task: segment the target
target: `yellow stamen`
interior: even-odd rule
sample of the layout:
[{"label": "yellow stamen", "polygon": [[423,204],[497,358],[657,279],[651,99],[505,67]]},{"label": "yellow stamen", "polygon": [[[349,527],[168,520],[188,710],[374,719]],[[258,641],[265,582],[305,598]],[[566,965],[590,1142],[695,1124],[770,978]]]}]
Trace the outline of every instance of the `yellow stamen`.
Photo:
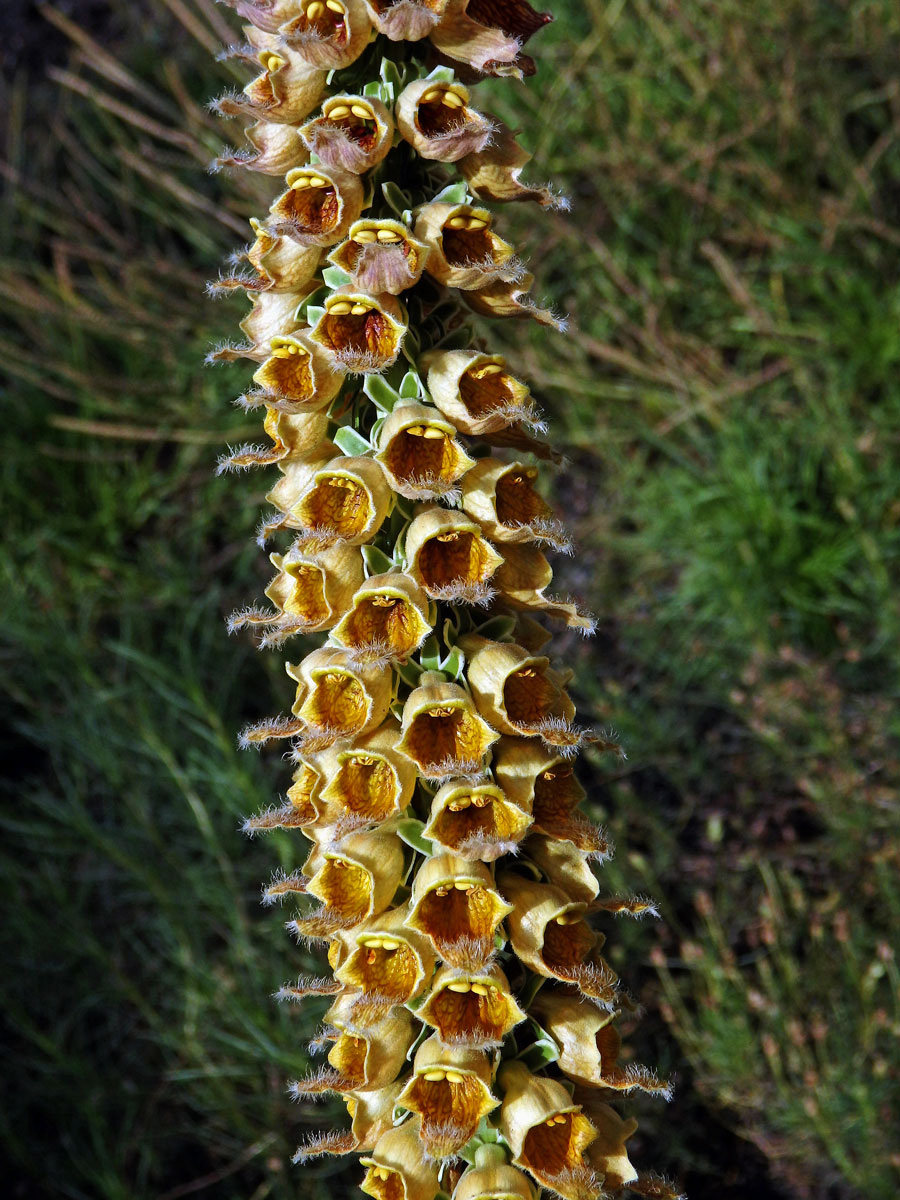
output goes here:
[{"label": "yellow stamen", "polygon": [[360,104],[352,104],[350,110],[352,114],[365,120],[372,120],[373,116],[372,111],[368,108]]},{"label": "yellow stamen", "polygon": [[449,90],[444,93],[441,99],[441,103],[448,108],[456,109],[464,107],[464,100],[455,93]]},{"label": "yellow stamen", "polygon": [[340,119],[349,116],[351,111],[350,106],[341,104],[332,107],[326,111],[325,115],[327,119]]}]

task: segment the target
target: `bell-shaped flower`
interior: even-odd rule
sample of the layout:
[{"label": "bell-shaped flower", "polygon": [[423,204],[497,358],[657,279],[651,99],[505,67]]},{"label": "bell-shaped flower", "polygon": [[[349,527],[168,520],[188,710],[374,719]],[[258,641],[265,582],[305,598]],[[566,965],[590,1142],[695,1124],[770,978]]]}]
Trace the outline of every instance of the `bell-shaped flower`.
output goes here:
[{"label": "bell-shaped flower", "polygon": [[499,1116],[499,1127],[513,1154],[513,1164],[524,1168],[539,1185],[550,1189],[567,1200],[594,1200],[600,1191],[599,1182],[587,1157],[588,1148],[597,1136],[597,1130],[563,1085],[551,1079],[533,1075],[522,1062],[510,1061],[502,1065],[498,1073],[498,1083],[503,1092],[503,1101]]},{"label": "bell-shaped flower", "polygon": [[339,167],[318,163],[314,166],[298,167],[288,172],[285,178],[287,189],[271,204],[269,226],[275,233],[286,234],[305,246],[332,246],[343,240],[353,223],[359,218],[363,204],[363,188],[358,176]]},{"label": "bell-shaped flower", "polygon": [[475,862],[450,854],[431,856],[419,869],[413,885],[407,924],[427,936],[441,960],[452,966],[470,970],[482,967],[494,955],[495,936],[502,921],[511,908],[495,888],[489,867],[480,862]]},{"label": "bell-shaped flower", "polygon": [[[287,803],[279,807],[270,807],[244,821],[243,830],[248,835],[280,829],[304,828],[319,821],[324,807],[319,801],[319,794],[324,783],[321,770],[313,760],[301,760],[294,773],[292,784],[287,793]],[[284,889],[282,894],[305,890],[305,882],[302,886],[294,886]],[[270,897],[273,901],[279,893],[274,893]],[[296,885],[300,877],[293,877]],[[266,896],[270,895],[271,889],[267,889]]]},{"label": "bell-shaped flower", "polygon": [[569,1079],[587,1088],[605,1088],[625,1092],[636,1089],[668,1099],[671,1094],[670,1084],[658,1079],[654,1072],[639,1064],[629,1063],[624,1067],[617,1062],[622,1040],[613,1023],[617,1014],[599,1008],[568,992],[546,987],[540,990],[532,1005],[532,1012],[559,1047],[558,1066]]},{"label": "bell-shaped flower", "polygon": [[[302,246],[294,239],[274,233],[256,219],[250,219],[255,238],[246,253],[246,258],[258,274],[258,290],[299,291],[316,275],[322,251],[318,246]],[[246,288],[251,287],[245,282],[241,285]]]},{"label": "bell-shaped flower", "polygon": [[504,561],[497,573],[495,582],[505,601],[513,608],[544,614],[550,618],[564,622],[568,627],[580,630],[587,634],[593,632],[596,623],[590,615],[582,613],[575,604],[545,594],[545,589],[552,583],[553,572],[544,554],[532,544],[507,543],[504,547]]},{"label": "bell-shaped flower", "polygon": [[334,70],[349,66],[358,58],[369,42],[372,25],[364,0],[298,0],[299,13],[279,27],[279,34],[283,42],[307,62],[316,67]]},{"label": "bell-shaped flower", "polygon": [[599,892],[599,883],[591,867],[591,862],[599,858],[599,853],[580,850],[570,841],[557,839],[546,835],[532,832],[527,843],[527,854],[540,868],[549,883],[559,888],[572,900],[589,905],[595,900]]},{"label": "bell-shaped flower", "polygon": [[470,91],[461,83],[420,79],[411,83],[400,93],[395,110],[398,128],[402,136],[422,158],[444,162],[455,162],[467,155],[482,150],[490,141],[495,123],[470,107]]},{"label": "bell-shaped flower", "polygon": [[283,23],[297,16],[300,0],[221,0],[224,4],[233,9],[242,17],[251,22],[256,29],[270,33],[275,33]]},{"label": "bell-shaped flower", "polygon": [[[312,1134],[298,1148],[291,1160],[295,1164],[302,1164],[324,1155],[343,1155],[351,1153],[366,1153],[373,1150],[379,1138],[394,1127],[393,1118],[396,1103],[403,1086],[402,1082],[392,1082],[372,1090],[341,1092],[351,1121],[351,1129],[346,1131],[331,1130]],[[305,1087],[306,1081],[299,1081],[288,1090],[294,1098],[305,1098],[309,1093]]]},{"label": "bell-shaped flower", "polygon": [[403,811],[412,800],[417,777],[415,768],[410,761],[394,749],[400,733],[398,724],[391,719],[350,746],[325,751],[317,761],[325,779],[319,798],[324,821],[337,822],[357,820],[368,823],[380,823]]},{"label": "bell-shaped flower", "polygon": [[336,929],[356,926],[388,908],[402,879],[404,864],[403,845],[395,835],[377,831],[351,833],[336,843],[326,844],[317,857],[321,865],[309,875],[306,891],[322,901],[323,909],[311,918],[299,919],[292,925],[301,936],[320,936]]},{"label": "bell-shaped flower", "polygon": [[294,126],[268,121],[259,121],[249,127],[244,132],[253,149],[228,149],[215,159],[215,168],[232,167],[241,167],[275,177],[282,177],[291,169],[308,161],[308,151]]},{"label": "bell-shaped flower", "polygon": [[300,530],[299,541],[303,549],[323,550],[340,542],[356,546],[368,543],[382,526],[391,502],[391,493],[380,466],[370,457],[339,456],[317,466],[305,479],[302,473],[289,470],[266,497],[286,516],[285,525]]},{"label": "bell-shaped flower", "polygon": [[538,414],[527,386],[507,371],[505,358],[501,355],[489,355],[467,350],[434,351],[423,357],[428,369],[427,383],[433,402],[460,432],[473,436],[496,432],[519,422],[531,423],[538,421]]},{"label": "bell-shaped flower", "polygon": [[509,799],[497,784],[477,784],[451,781],[440,788],[433,798],[429,820],[423,832],[424,836],[446,850],[463,858],[491,862],[506,854],[515,853],[519,843],[531,825],[531,817]]},{"label": "bell-shaped flower", "polygon": [[457,482],[476,464],[455,437],[456,430],[438,409],[418,403],[397,405],[384,422],[378,440],[379,451],[376,456],[394,490],[408,498],[422,500],[458,496]]},{"label": "bell-shaped flower", "polygon": [[313,340],[322,346],[337,369],[356,374],[380,373],[395,362],[407,330],[407,318],[398,300],[387,292],[376,296],[347,285],[332,293],[325,302],[325,311],[316,324],[311,335]]},{"label": "bell-shaped flower", "polygon": [[378,1141],[371,1155],[360,1159],[360,1163],[368,1170],[360,1189],[374,1200],[433,1200],[439,1190],[437,1164],[423,1156],[419,1133],[419,1120],[413,1118],[385,1133]]},{"label": "bell-shaped flower", "polygon": [[468,291],[484,288],[494,282],[517,280],[523,273],[513,247],[491,231],[493,215],[485,209],[436,201],[425,205],[418,212],[414,233],[430,250],[425,266],[427,273],[444,285]]},{"label": "bell-shaped flower", "polygon": [[432,599],[479,604],[487,604],[495,593],[489,582],[503,560],[481,533],[480,527],[462,512],[438,507],[428,507],[415,517],[407,530],[405,547],[410,574]]},{"label": "bell-shaped flower", "polygon": [[617,977],[599,955],[602,937],[589,927],[584,918],[585,905],[571,900],[562,890],[506,871],[499,881],[514,909],[507,919],[507,930],[511,945],[518,959],[537,974],[578,986],[581,991],[601,1005],[612,1006],[616,998]]},{"label": "bell-shaped flower", "polygon": [[455,1154],[473,1137],[482,1119],[499,1106],[499,1102],[491,1092],[492,1064],[485,1051],[447,1047],[433,1035],[418,1048],[413,1063],[413,1074],[398,1098],[398,1105],[407,1108],[420,1118],[419,1132],[425,1153],[431,1159],[438,1160]]},{"label": "bell-shaped flower", "polygon": [[342,543],[314,556],[291,552],[287,555],[271,554],[270,560],[278,573],[264,593],[276,606],[278,614],[263,621],[268,629],[264,641],[266,646],[275,646],[296,633],[311,633],[329,629],[349,610],[355,590],[364,578],[363,560],[358,549]]},{"label": "bell-shaped flower", "polygon": [[529,654],[524,648],[513,643],[497,643],[471,633],[460,640],[460,646],[468,658],[468,680],[479,711],[491,725],[502,733],[526,737],[539,736],[549,744],[569,748],[578,743],[581,733],[571,725],[576,709],[563,688],[568,676],[552,669],[548,658]]},{"label": "bell-shaped flower", "polygon": [[261,361],[268,355],[272,339],[292,334],[299,329],[302,323],[297,314],[298,309],[310,290],[310,286],[306,285],[305,289],[295,292],[282,292],[270,290],[259,292],[249,292],[248,297],[251,307],[249,314],[240,322],[240,327],[248,339],[248,345],[232,352],[226,351],[213,357],[226,359],[241,353]]},{"label": "bell-shaped flower", "polygon": [[358,1024],[367,1021],[382,1008],[405,1004],[424,992],[433,974],[435,963],[434,950],[426,937],[407,926],[408,907],[403,906],[375,916],[353,932],[351,952],[335,973],[337,980],[362,996],[353,1005],[354,1019]]},{"label": "bell-shaped flower", "polygon": [[476,1165],[465,1172],[459,1180],[452,1194],[452,1200],[537,1200],[537,1190],[524,1173],[506,1163],[494,1163],[484,1166],[477,1165],[477,1158]]},{"label": "bell-shaped flower", "polygon": [[568,204],[547,186],[530,186],[519,182],[520,172],[533,156],[519,145],[513,132],[503,123],[495,121],[495,129],[490,142],[484,149],[469,154],[459,161],[459,169],[466,181],[469,189],[477,198],[485,202],[535,201],[543,207],[565,208]]},{"label": "bell-shaped flower", "polygon": [[253,380],[261,390],[263,399],[271,404],[276,403],[282,412],[318,412],[327,407],[339,391],[344,378],[343,372],[335,369],[332,359],[302,331],[292,335],[274,337],[271,341],[269,355],[253,376]]},{"label": "bell-shaped flower", "polygon": [[356,1020],[352,994],[346,994],[337,1000],[329,1011],[328,1024],[335,1032],[336,1036],[327,1057],[329,1062],[340,1078],[341,1084],[333,1090],[364,1092],[383,1088],[392,1083],[405,1068],[407,1053],[415,1039],[412,1016],[408,1009],[398,1006],[391,1008],[377,1023],[363,1027]]},{"label": "bell-shaped flower", "polygon": [[[629,1158],[625,1143],[637,1129],[639,1123],[633,1118],[624,1121],[611,1106],[602,1102],[596,1092],[576,1088],[576,1096],[596,1132],[596,1137],[587,1150],[587,1158],[602,1181],[603,1190],[609,1193],[638,1182],[638,1174]],[[663,1186],[654,1193],[660,1197],[675,1197],[676,1193]]]},{"label": "bell-shaped flower", "polygon": [[290,462],[304,462],[319,457],[318,452],[331,445],[326,439],[329,424],[327,415],[318,412],[293,414],[268,406],[263,426],[265,432],[272,439],[269,448],[251,444],[234,449],[219,460],[218,473],[228,470],[241,470],[256,466],[278,465],[281,470]]},{"label": "bell-shaped flower", "polygon": [[301,127],[300,135],[307,147],[325,165],[338,168],[360,175],[370,170],[384,159],[393,144],[394,121],[386,106],[376,97],[341,93],[328,98],[322,105],[322,113]]},{"label": "bell-shaped flower", "polygon": [[445,682],[441,676],[426,671],[421,678],[419,686],[411,692],[404,705],[402,717],[402,736],[395,748],[416,764],[422,774],[429,779],[445,779],[456,776],[477,776],[482,773],[485,753],[499,737],[480,716],[470,695],[459,685]]},{"label": "bell-shaped flower", "polygon": [[406,574],[395,571],[370,577],[359,585],[341,621],[332,632],[331,640],[347,649],[361,662],[403,662],[419,647],[431,631],[429,601],[421,587]]},{"label": "bell-shaped flower", "polygon": [[376,29],[391,41],[417,41],[427,36],[434,28],[441,18],[449,0],[364,0]]},{"label": "bell-shaped flower", "polygon": [[378,727],[387,716],[392,696],[392,681],[390,673],[355,663],[345,650],[324,647],[309,654],[300,665],[286,664],[286,671],[298,684],[292,712],[303,722],[304,748],[311,752],[315,749],[324,749],[338,739],[358,737]]},{"label": "bell-shaped flower", "polygon": [[535,64],[529,56],[520,54],[521,45],[553,18],[550,13],[539,13],[523,0],[450,0],[440,24],[430,35],[434,45],[444,55],[462,62],[480,72],[497,76],[512,76],[520,79],[535,74]]},{"label": "bell-shaped flower", "polygon": [[464,511],[478,521],[488,538],[505,543],[543,541],[559,551],[571,552],[571,542],[561,522],[554,518],[552,509],[533,488],[538,474],[536,467],[517,462],[509,463],[493,457],[479,459],[462,484],[462,506]]},{"label": "bell-shaped flower", "polygon": [[[278,465],[283,475],[265,497],[284,515],[280,518],[273,514],[267,518],[260,528],[264,539],[271,531],[287,527],[297,529],[299,522],[292,512],[301,502],[312,483],[316,473],[332,461],[338,449],[332,442],[325,440],[303,455],[293,456],[288,462]],[[291,548],[299,554],[308,549],[310,553],[320,552],[340,539],[330,538],[325,533],[308,547],[300,541]]]},{"label": "bell-shaped flower", "polygon": [[413,236],[408,227],[399,220],[364,218],[351,225],[347,239],[328,254],[328,260],[350,274],[354,285],[372,294],[389,293],[397,296],[417,283],[422,274],[429,248]]},{"label": "bell-shaped flower", "polygon": [[492,768],[500,785],[509,799],[533,816],[533,832],[570,842],[579,850],[601,857],[608,857],[612,848],[605,837],[578,809],[586,794],[575,776],[573,768],[558,751],[539,742],[507,737],[500,740],[494,752]]},{"label": "bell-shaped flower", "polygon": [[479,315],[494,318],[534,319],[539,324],[552,328],[558,332],[564,332],[567,326],[566,320],[556,315],[552,310],[539,307],[529,293],[534,281],[532,273],[519,271],[513,277],[497,278],[474,290],[465,290],[463,298],[468,306]]},{"label": "bell-shaped flower", "polygon": [[228,97],[219,101],[218,108],[226,115],[248,114],[264,121],[295,125],[304,119],[319,103],[325,88],[326,71],[310,65],[299,55],[265,33],[254,32],[250,39],[253,44],[261,46],[257,56],[264,70],[243,89],[244,100],[230,101]]},{"label": "bell-shaped flower", "polygon": [[487,1049],[501,1046],[506,1035],[526,1017],[510,992],[509,982],[504,972],[495,964],[475,971],[463,972],[449,966],[442,967],[435,974],[430,995],[417,1013],[420,1020],[433,1027],[444,1045]]}]

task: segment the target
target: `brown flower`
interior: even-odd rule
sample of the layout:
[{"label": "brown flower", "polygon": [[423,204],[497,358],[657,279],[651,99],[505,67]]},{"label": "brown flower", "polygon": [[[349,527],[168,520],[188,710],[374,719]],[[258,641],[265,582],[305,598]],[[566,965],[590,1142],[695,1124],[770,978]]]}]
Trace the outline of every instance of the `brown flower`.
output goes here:
[{"label": "brown flower", "polygon": [[498,736],[478,714],[470,695],[462,688],[426,671],[421,678],[420,686],[412,691],[405,703],[402,718],[402,737],[395,748],[415,763],[425,777],[431,779],[478,775],[482,772],[484,756]]},{"label": "brown flower", "polygon": [[296,472],[289,470],[266,497],[287,516],[284,525],[301,530],[300,549],[320,551],[341,542],[356,546],[369,542],[381,526],[387,514],[391,499],[390,491],[380,466],[369,456],[340,456],[325,463],[312,464],[306,471],[300,466]]},{"label": "brown flower", "polygon": [[444,785],[433,798],[429,820],[423,832],[424,836],[445,849],[465,859],[493,861],[505,854],[513,853],[531,824],[530,816],[507,798],[502,789],[494,784],[475,785],[454,781]]},{"label": "brown flower", "polygon": [[408,498],[421,500],[452,496],[457,481],[476,464],[455,437],[456,429],[436,408],[417,403],[397,405],[384,422],[378,440],[379,451],[376,456],[394,490]]},{"label": "brown flower", "polygon": [[359,175],[371,169],[384,159],[391,148],[395,124],[388,110],[382,102],[374,97],[341,93],[331,97],[322,104],[322,116],[314,118],[301,127],[300,135],[307,147],[326,165],[339,168]]},{"label": "brown flower", "polygon": [[422,589],[407,575],[398,571],[370,577],[359,585],[342,619],[332,633],[332,640],[348,649],[361,662],[376,662],[405,661],[422,643],[432,630],[429,600]]},{"label": "brown flower", "polygon": [[285,44],[311,65],[332,70],[348,66],[358,58],[368,43],[372,25],[364,0],[297,0],[298,14],[279,27],[279,35]]},{"label": "brown flower", "polygon": [[332,246],[341,241],[362,212],[363,200],[362,185],[358,176],[337,166],[319,163],[315,165],[296,168],[288,172],[285,178],[287,189],[270,206],[270,226],[274,232],[287,234],[303,245],[314,246]]},{"label": "brown flower", "polygon": [[425,270],[442,284],[467,291],[484,288],[493,282],[518,279],[523,271],[512,246],[492,232],[493,215],[485,209],[436,201],[425,205],[418,212],[415,227],[415,235],[430,248]]},{"label": "brown flower", "polygon": [[428,369],[427,384],[434,403],[460,432],[473,436],[495,432],[520,421],[535,422],[538,416],[527,386],[509,373],[503,356],[483,354],[469,350],[432,352],[422,357]]},{"label": "brown flower", "polygon": [[348,238],[329,254],[329,261],[347,272],[355,285],[372,294],[387,293],[398,295],[417,283],[422,274],[429,247],[416,239],[402,222],[388,218],[382,219],[362,218],[350,227]]},{"label": "brown flower", "polygon": [[248,346],[225,351],[215,357],[227,359],[244,353],[261,361],[267,356],[273,339],[291,334],[299,329],[301,322],[297,315],[297,310],[311,289],[311,285],[305,285],[304,289],[298,292],[263,291],[247,294],[252,309],[240,323],[240,327],[248,339]]},{"label": "brown flower", "polygon": [[459,161],[459,168],[473,194],[484,202],[535,201],[543,207],[564,208],[568,205],[547,186],[535,187],[520,183],[519,174],[532,156],[520,146],[511,130],[501,122],[496,122],[491,142],[483,149],[469,154]]},{"label": "brown flower", "polygon": [[413,81],[400,93],[396,108],[397,125],[402,136],[424,159],[455,162],[467,155],[480,151],[489,143],[494,126],[492,121],[469,107],[469,90],[460,83],[426,79]]},{"label": "brown flower", "polygon": [[501,1045],[504,1038],[525,1016],[510,992],[508,979],[499,967],[494,965],[472,972],[462,972],[448,966],[440,968],[435,975],[430,996],[417,1014],[422,1021],[435,1028],[442,1043],[446,1045],[485,1049]]},{"label": "brown flower", "polygon": [[356,740],[351,746],[326,751],[319,757],[318,764],[325,781],[320,793],[323,820],[337,822],[356,819],[360,821],[379,823],[404,810],[412,799],[416,781],[415,767],[394,749],[401,730],[395,721],[389,720],[372,732]]},{"label": "brown flower", "polygon": [[555,519],[551,508],[535,490],[533,484],[538,475],[537,468],[518,462],[510,463],[491,457],[479,460],[462,484],[462,504],[464,511],[478,521],[487,536],[496,541],[507,543],[538,541],[547,543],[559,551],[571,551],[571,542],[561,522]]},{"label": "brown flower", "polygon": [[578,742],[579,733],[570,725],[576,709],[562,688],[568,677],[553,670],[546,657],[532,655],[513,643],[497,643],[471,633],[459,640],[468,660],[468,679],[479,711],[490,724],[504,734],[515,734],[526,737],[539,735],[546,743],[568,747]]},{"label": "brown flower", "polygon": [[537,12],[524,0],[449,0],[443,20],[431,35],[432,42],[442,53],[486,74],[518,77],[535,74],[535,66],[532,58],[520,54],[520,47],[531,35],[553,18],[550,14]]},{"label": "brown flower", "polygon": [[410,911],[404,906],[375,916],[353,932],[351,952],[334,974],[338,980],[361,995],[361,1002],[354,1001],[355,1021],[368,1020],[382,1008],[405,1003],[423,993],[431,978],[435,963],[434,952],[428,939],[405,924]]},{"label": "brown flower", "polygon": [[[243,89],[246,101],[232,104],[235,115],[245,112],[265,121],[295,125],[302,120],[316,107],[324,91],[326,72],[311,65],[300,56],[280,43],[276,36],[250,28],[246,30],[249,40],[258,50],[258,58],[263,68],[262,72]],[[226,100],[219,102],[220,111],[232,116]]]},{"label": "brown flower", "polygon": [[545,589],[552,583],[553,572],[544,554],[533,545],[508,543],[504,547],[504,564],[498,569],[495,582],[505,601],[513,608],[538,612],[565,623],[568,627],[591,633],[595,625],[594,618],[580,611],[575,604],[545,594]]},{"label": "brown flower", "polygon": [[323,347],[337,369],[359,374],[380,373],[393,364],[398,355],[407,330],[407,320],[399,302],[389,293],[374,296],[348,285],[332,293],[325,302],[325,313],[320,317],[311,334],[313,340]]},{"label": "brown flower", "polygon": [[271,176],[282,177],[291,169],[308,161],[308,152],[296,129],[291,125],[267,121],[258,121],[243,132],[253,149],[227,150],[216,158],[215,167],[241,167]]},{"label": "brown flower", "polygon": [[500,1104],[491,1092],[492,1066],[487,1054],[482,1051],[445,1047],[435,1035],[418,1047],[413,1064],[413,1074],[398,1098],[398,1103],[420,1117],[419,1133],[426,1155],[435,1160],[450,1156],[463,1147],[474,1135],[482,1119]]},{"label": "brown flower", "polygon": [[449,965],[471,970],[483,966],[495,952],[494,939],[501,922],[511,908],[495,889],[490,871],[483,863],[470,861],[451,854],[431,856],[419,869],[413,885],[407,924],[428,937],[440,958]]},{"label": "brown flower", "polygon": [[409,1011],[401,1006],[393,1007],[374,1025],[362,1026],[356,1021],[352,994],[346,994],[338,999],[329,1011],[328,1024],[335,1032],[334,1043],[328,1054],[328,1061],[340,1077],[339,1091],[369,1091],[386,1087],[405,1069],[407,1052],[415,1039],[412,1017]]},{"label": "brown flower", "polygon": [[494,594],[489,581],[503,560],[482,536],[479,526],[461,512],[437,507],[428,507],[413,519],[407,532],[405,552],[409,565],[409,573],[433,599],[486,604]]},{"label": "brown flower", "polygon": [[539,307],[529,294],[535,278],[530,273],[519,271],[511,278],[496,278],[473,290],[465,290],[463,297],[467,305],[479,315],[494,318],[532,319],[559,332],[565,332],[567,321],[557,316],[552,310]]}]

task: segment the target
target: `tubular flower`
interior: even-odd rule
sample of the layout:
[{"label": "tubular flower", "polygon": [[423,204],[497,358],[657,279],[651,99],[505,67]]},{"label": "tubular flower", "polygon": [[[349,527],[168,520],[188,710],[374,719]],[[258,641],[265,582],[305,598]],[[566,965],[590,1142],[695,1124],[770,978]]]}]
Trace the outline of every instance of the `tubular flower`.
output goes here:
[{"label": "tubular flower", "polygon": [[252,380],[237,403],[262,415],[265,441],[228,450],[219,469],[274,468],[258,540],[274,542],[265,604],[234,613],[230,628],[257,632],[260,647],[278,648],[294,634],[314,638],[285,669],[297,686],[290,713],[253,723],[241,736],[247,747],[288,739],[293,772],[285,798],[244,822],[248,834],[280,829],[283,866],[263,889],[263,902],[295,902],[287,928],[300,942],[322,945],[323,968],[280,989],[281,1000],[327,995],[331,1006],[312,1045],[328,1052],[325,1065],[290,1086],[298,1101],[336,1093],[347,1106],[347,1121],[306,1138],[293,1161],[356,1153],[365,1171],[361,1190],[376,1200],[538,1200],[543,1187],[565,1200],[597,1200],[627,1188],[671,1200],[676,1194],[655,1177],[637,1177],[624,1145],[635,1127],[607,1103],[635,1089],[667,1097],[667,1085],[622,1053],[615,1021],[628,1002],[601,952],[612,913],[647,911],[650,901],[604,897],[599,867],[612,848],[592,821],[571,761],[590,733],[579,727],[547,623],[590,633],[594,623],[574,602],[550,595],[552,554],[572,550],[564,528],[542,496],[540,465],[561,462],[527,382],[478,332],[478,317],[528,318],[560,330],[564,323],[528,296],[532,281],[513,245],[493,231],[498,204],[532,202],[541,208],[565,207],[554,189],[519,180],[530,157],[511,130],[484,111],[474,90],[480,77],[532,75],[523,45],[550,18],[523,0],[224,0],[248,21],[247,46],[228,55],[256,71],[242,92],[217,101],[219,114],[248,117],[247,149],[223,152],[217,164],[273,177],[247,245],[209,291],[249,299],[240,342],[221,345],[210,361],[242,361]]}]

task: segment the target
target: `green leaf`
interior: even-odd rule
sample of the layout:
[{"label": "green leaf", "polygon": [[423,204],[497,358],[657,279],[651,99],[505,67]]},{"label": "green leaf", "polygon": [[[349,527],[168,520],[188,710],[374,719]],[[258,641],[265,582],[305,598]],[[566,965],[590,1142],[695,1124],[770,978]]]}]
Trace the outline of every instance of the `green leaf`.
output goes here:
[{"label": "green leaf", "polygon": [[[366,568],[369,575],[377,575],[389,573],[394,569],[395,563],[385,553],[373,545],[369,544],[361,547]],[[340,446],[337,435],[334,440]]]},{"label": "green leaf", "polygon": [[404,663],[395,665],[398,673],[403,681],[413,688],[417,687],[421,673],[421,669],[413,660],[408,660]]},{"label": "green leaf", "polygon": [[322,270],[322,277],[325,283],[330,289],[335,290],[350,282],[350,276],[342,268],[332,265]]},{"label": "green leaf", "polygon": [[419,661],[424,670],[429,670],[438,671],[442,670],[440,650],[437,640],[433,635],[426,640],[419,655]]},{"label": "green leaf", "polygon": [[392,89],[395,95],[399,93],[403,87],[403,78],[396,64],[392,59],[386,58],[382,58],[382,60],[379,73],[382,81],[386,87]]},{"label": "green leaf", "polygon": [[400,189],[393,181],[388,181],[382,184],[382,193],[386,202],[395,214],[399,217],[405,210],[410,208],[411,204],[409,196]]},{"label": "green leaf", "polygon": [[421,382],[417,374],[413,371],[408,371],[404,376],[400,384],[399,393],[400,397],[406,399],[418,399],[421,394]]},{"label": "green leaf", "polygon": [[392,830],[410,847],[427,856],[431,856],[433,852],[433,843],[422,835],[425,826],[423,822],[415,818],[404,818],[392,826]]},{"label": "green leaf", "polygon": [[439,202],[451,204],[464,204],[469,198],[468,188],[465,182],[459,181],[446,187],[436,195],[433,198],[432,202]]},{"label": "green leaf", "polygon": [[512,640],[516,623],[515,618],[504,616],[497,616],[490,619],[478,627],[476,631],[479,635],[489,640],[500,642],[506,642]]},{"label": "green leaf", "polygon": [[325,307],[320,305],[308,305],[306,308],[306,318],[309,325],[314,326],[324,315],[326,311]]},{"label": "green leaf", "polygon": [[432,70],[426,79],[438,82],[449,83],[453,83],[455,78],[453,69],[445,66],[438,66]]},{"label": "green leaf", "polygon": [[363,391],[383,413],[389,414],[400,400],[400,396],[387,382],[381,375],[372,374],[367,376],[363,385]]},{"label": "green leaf", "polygon": [[441,664],[441,669],[458,680],[461,675],[466,661],[463,653],[458,647],[454,647]]},{"label": "green leaf", "polygon": [[363,436],[350,426],[342,426],[335,435],[333,440],[343,454],[353,457],[371,454],[372,446]]}]

